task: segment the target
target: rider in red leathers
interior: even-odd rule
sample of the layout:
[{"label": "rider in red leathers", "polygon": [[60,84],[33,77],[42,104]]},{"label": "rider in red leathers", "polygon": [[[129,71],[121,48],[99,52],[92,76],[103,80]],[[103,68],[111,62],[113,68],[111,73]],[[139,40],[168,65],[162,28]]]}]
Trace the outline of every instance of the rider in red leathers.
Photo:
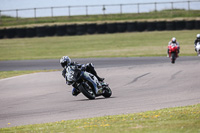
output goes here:
[{"label": "rider in red leathers", "polygon": [[[177,45],[178,49],[177,58],[180,51],[180,47],[179,44],[174,36],[171,40],[170,42],[169,40],[168,46],[171,46],[170,45],[175,43]],[[168,48],[167,53],[167,57],[169,57],[169,47]]]}]

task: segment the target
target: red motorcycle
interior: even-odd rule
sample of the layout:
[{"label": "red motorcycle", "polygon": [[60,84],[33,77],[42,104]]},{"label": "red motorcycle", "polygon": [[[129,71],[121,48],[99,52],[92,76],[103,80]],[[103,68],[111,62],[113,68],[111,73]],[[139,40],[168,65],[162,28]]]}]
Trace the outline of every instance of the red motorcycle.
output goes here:
[{"label": "red motorcycle", "polygon": [[175,63],[176,58],[178,58],[178,55],[179,51],[178,53],[179,49],[179,45],[178,47],[176,43],[172,43],[172,44],[168,46],[169,54],[169,58],[171,58],[171,63]]}]

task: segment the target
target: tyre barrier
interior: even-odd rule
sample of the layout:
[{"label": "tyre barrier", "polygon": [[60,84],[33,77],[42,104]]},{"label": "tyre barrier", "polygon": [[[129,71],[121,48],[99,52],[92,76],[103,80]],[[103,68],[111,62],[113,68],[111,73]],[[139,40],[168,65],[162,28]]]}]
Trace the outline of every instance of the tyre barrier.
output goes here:
[{"label": "tyre barrier", "polygon": [[26,37],[35,37],[36,35],[36,28],[34,27],[29,27],[31,28],[26,28]]},{"label": "tyre barrier", "polygon": [[200,20],[196,20],[195,23],[195,29],[200,29]]},{"label": "tyre barrier", "polygon": [[107,32],[110,33],[116,33],[117,31],[117,24],[115,23],[107,23]]},{"label": "tyre barrier", "polygon": [[185,24],[185,29],[191,30],[195,28],[195,21],[193,20],[189,21],[186,21]]},{"label": "tyre barrier", "polygon": [[166,30],[176,30],[176,26],[175,21],[167,21],[166,24]]},{"label": "tyre barrier", "polygon": [[87,24],[87,33],[89,34],[93,34],[97,32],[97,26],[94,22],[94,24]]},{"label": "tyre barrier", "polygon": [[175,23],[176,27],[175,25],[176,29],[177,30],[181,30],[185,29],[185,21],[183,20],[178,20],[180,21],[176,21]]},{"label": "tyre barrier", "polygon": [[16,31],[16,36],[20,38],[22,38],[26,37],[26,28],[18,28]]},{"label": "tyre barrier", "polygon": [[127,29],[127,23],[125,22],[123,23],[117,23],[117,31],[120,32],[125,32]]},{"label": "tyre barrier", "polygon": [[68,28],[66,28],[67,30],[67,35],[76,35],[77,33],[76,28],[76,24],[73,24],[65,26]]},{"label": "tyre barrier", "polygon": [[87,30],[87,25],[85,24],[79,24],[81,25],[77,25],[76,29],[77,33],[77,35],[82,35],[86,34]]},{"label": "tyre barrier", "polygon": [[107,24],[105,23],[103,24],[98,24],[97,27],[97,33],[102,34],[107,32]]},{"label": "tyre barrier", "polygon": [[137,22],[127,22],[127,30],[128,32],[132,32],[137,31]]},{"label": "tyre barrier", "polygon": [[127,32],[131,32],[140,31],[138,32],[147,31],[152,31],[159,30],[157,31],[170,30],[182,30],[186,29],[189,30],[196,29],[200,29],[200,20],[189,20],[187,21],[183,20],[179,20],[177,21],[162,21],[152,22],[154,21],[148,22],[127,22],[121,23],[123,22],[117,23],[106,23],[98,24],[94,23],[90,24],[81,24],[75,25],[77,24],[65,25],[60,25],[46,26],[17,28],[10,28],[0,29],[0,39],[7,38],[12,38],[16,37],[20,38],[25,37],[39,37],[52,36],[57,35],[55,36],[74,35],[93,34],[97,33],[101,34],[106,33]]},{"label": "tyre barrier", "polygon": [[5,34],[5,29],[0,29],[0,39],[4,38]]},{"label": "tyre barrier", "polygon": [[147,26],[146,24],[147,28],[146,26],[147,31],[155,31],[156,29],[156,22],[147,22]]},{"label": "tyre barrier", "polygon": [[146,26],[148,24],[145,22],[138,22],[137,25],[137,31],[140,31],[141,32],[146,30]]},{"label": "tyre barrier", "polygon": [[166,22],[165,21],[161,21],[156,23],[156,28],[158,31],[162,31],[166,29]]},{"label": "tyre barrier", "polygon": [[39,37],[43,37],[47,36],[46,27],[48,26],[39,26],[41,27],[36,27],[36,36]]},{"label": "tyre barrier", "polygon": [[6,37],[8,38],[12,38],[16,37],[16,28],[8,28],[10,29],[6,29],[5,34]]},{"label": "tyre barrier", "polygon": [[47,26],[46,29],[46,35],[49,36],[54,36],[56,33],[56,26],[55,25],[53,26]]},{"label": "tyre barrier", "polygon": [[56,35],[58,36],[62,36],[66,35],[67,31],[66,30],[66,25],[57,25],[56,28]]}]

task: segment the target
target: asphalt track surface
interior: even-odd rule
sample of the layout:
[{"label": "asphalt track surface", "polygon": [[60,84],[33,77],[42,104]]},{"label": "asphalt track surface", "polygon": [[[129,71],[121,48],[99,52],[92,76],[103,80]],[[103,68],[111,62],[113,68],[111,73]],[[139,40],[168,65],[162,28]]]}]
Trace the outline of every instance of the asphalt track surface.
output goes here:
[{"label": "asphalt track surface", "polygon": [[[0,128],[24,125],[59,121],[94,117],[111,115],[132,113],[165,108],[190,105],[200,103],[200,78],[199,74],[200,62],[200,58],[196,57],[181,57],[177,59],[175,64],[171,64],[169,58],[163,57],[140,57],[136,58],[124,58],[84,59],[73,59],[81,63],[93,62],[99,75],[104,78],[111,88],[113,93],[111,97],[106,99],[102,96],[98,97],[94,100],[89,100],[81,94],[74,98],[71,94],[72,87],[66,85],[60,71],[35,73],[0,80]],[[30,65],[32,70],[56,69],[60,69],[59,60],[35,60],[31,61],[1,61],[0,66],[1,70],[30,70]],[[12,63],[12,67],[8,65]]]}]

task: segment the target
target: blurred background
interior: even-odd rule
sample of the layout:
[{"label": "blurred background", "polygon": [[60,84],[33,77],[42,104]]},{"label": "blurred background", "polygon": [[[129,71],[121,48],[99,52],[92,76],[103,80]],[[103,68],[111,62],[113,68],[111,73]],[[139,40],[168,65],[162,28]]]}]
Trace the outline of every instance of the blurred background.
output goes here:
[{"label": "blurred background", "polygon": [[199,10],[200,1],[198,0],[186,0],[188,1],[180,0],[142,0],[138,1],[132,0],[100,0],[102,1],[96,0],[75,0],[77,1],[71,0],[17,0],[0,0],[0,17],[5,16],[29,18],[46,17],[64,16],[85,15],[92,15],[113,14],[136,13],[140,13],[156,11],[171,9],[197,10]]}]

